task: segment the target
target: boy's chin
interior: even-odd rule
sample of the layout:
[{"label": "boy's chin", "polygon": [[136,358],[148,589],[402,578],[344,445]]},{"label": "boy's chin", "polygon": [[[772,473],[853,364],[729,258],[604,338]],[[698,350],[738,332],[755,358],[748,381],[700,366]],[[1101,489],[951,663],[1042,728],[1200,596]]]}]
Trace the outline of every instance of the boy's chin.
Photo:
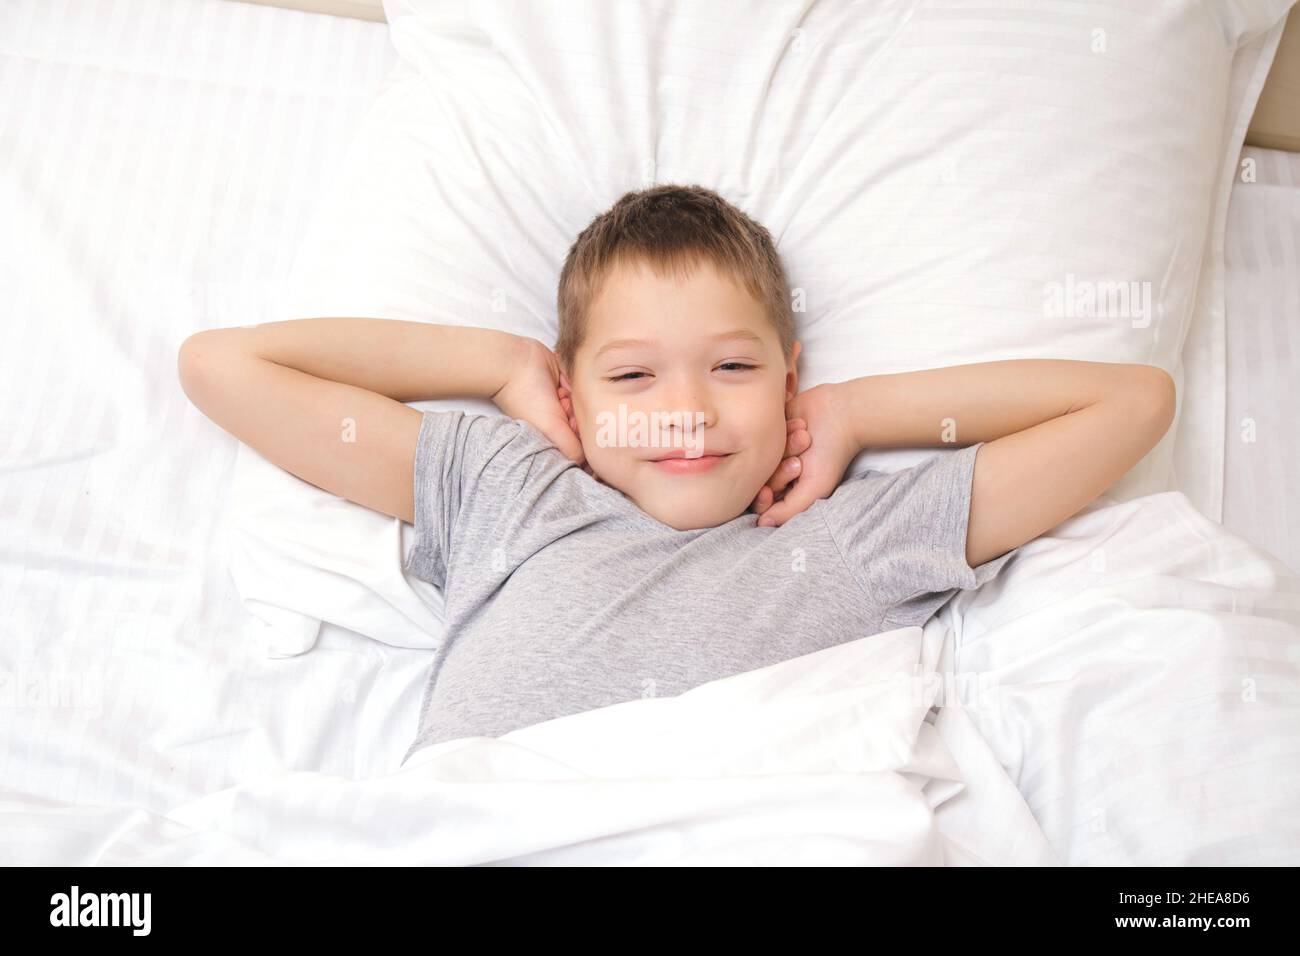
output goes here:
[{"label": "boy's chin", "polygon": [[719,527],[745,514],[748,508],[737,511],[718,509],[704,511],[693,509],[686,511],[671,509],[664,509],[659,513],[647,511],[660,522],[680,531],[695,530]]}]

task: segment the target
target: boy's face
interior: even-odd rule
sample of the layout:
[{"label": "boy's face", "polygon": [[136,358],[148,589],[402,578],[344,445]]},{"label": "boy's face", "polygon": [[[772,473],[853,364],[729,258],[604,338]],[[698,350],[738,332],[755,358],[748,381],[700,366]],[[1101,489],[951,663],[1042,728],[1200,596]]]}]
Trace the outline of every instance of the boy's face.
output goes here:
[{"label": "boy's face", "polygon": [[[698,260],[687,279],[657,276],[647,263],[614,267],[592,307],[584,341],[576,354],[570,382],[573,407],[588,464],[596,477],[625,494],[650,516],[678,530],[715,527],[742,515],[783,458],[786,442],[785,403],[797,393],[796,363],[800,347],[796,342],[788,366],[761,304],[706,260]],[[679,456],[675,464],[655,461],[673,455]]]}]

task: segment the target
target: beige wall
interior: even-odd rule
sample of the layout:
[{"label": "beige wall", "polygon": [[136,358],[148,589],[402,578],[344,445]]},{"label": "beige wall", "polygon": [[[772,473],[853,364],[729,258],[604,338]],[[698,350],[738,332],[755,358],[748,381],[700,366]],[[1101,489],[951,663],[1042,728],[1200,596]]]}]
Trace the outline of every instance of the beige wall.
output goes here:
[{"label": "beige wall", "polygon": [[384,18],[382,0],[243,0],[243,1],[306,11],[353,17],[382,22]]},{"label": "beige wall", "polygon": [[1251,124],[1246,140],[1250,145],[1300,152],[1300,6],[1292,9],[1274,62]]}]

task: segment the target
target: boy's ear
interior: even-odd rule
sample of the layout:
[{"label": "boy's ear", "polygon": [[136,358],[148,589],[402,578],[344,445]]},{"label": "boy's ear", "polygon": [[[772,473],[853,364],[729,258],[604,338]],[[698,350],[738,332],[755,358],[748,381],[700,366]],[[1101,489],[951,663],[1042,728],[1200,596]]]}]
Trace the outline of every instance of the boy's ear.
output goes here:
[{"label": "boy's ear", "polygon": [[801,349],[801,343],[796,339],[792,347],[791,356],[787,364],[786,386],[787,400],[792,399],[798,392],[798,381],[797,364]]}]

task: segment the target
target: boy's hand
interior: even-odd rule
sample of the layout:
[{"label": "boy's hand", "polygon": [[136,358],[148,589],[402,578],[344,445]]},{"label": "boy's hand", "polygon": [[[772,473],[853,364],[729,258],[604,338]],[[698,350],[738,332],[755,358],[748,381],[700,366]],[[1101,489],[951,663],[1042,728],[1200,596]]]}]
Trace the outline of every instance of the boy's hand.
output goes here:
[{"label": "boy's hand", "polygon": [[530,422],[563,453],[573,461],[585,465],[585,454],[570,412],[562,403],[562,395],[567,397],[567,387],[562,389],[562,376],[558,358],[552,350],[537,339],[520,336],[520,354],[505,384],[490,398],[506,415]]},{"label": "boy's hand", "polygon": [[[809,507],[820,498],[828,497],[836,488],[854,457],[861,451],[850,426],[848,410],[843,400],[846,396],[839,382],[816,386],[798,394],[786,404],[788,435],[786,453],[797,455],[797,466],[786,459],[755,499],[754,510],[760,514],[758,526],[778,526]],[[784,489],[784,496],[776,500]]]},{"label": "boy's hand", "polygon": [[783,457],[772,475],[760,490],[751,505],[751,510],[760,515],[769,508],[781,493],[799,476],[802,465],[799,455],[808,450],[811,440],[805,420],[799,418],[786,420],[787,434],[786,444]]}]

